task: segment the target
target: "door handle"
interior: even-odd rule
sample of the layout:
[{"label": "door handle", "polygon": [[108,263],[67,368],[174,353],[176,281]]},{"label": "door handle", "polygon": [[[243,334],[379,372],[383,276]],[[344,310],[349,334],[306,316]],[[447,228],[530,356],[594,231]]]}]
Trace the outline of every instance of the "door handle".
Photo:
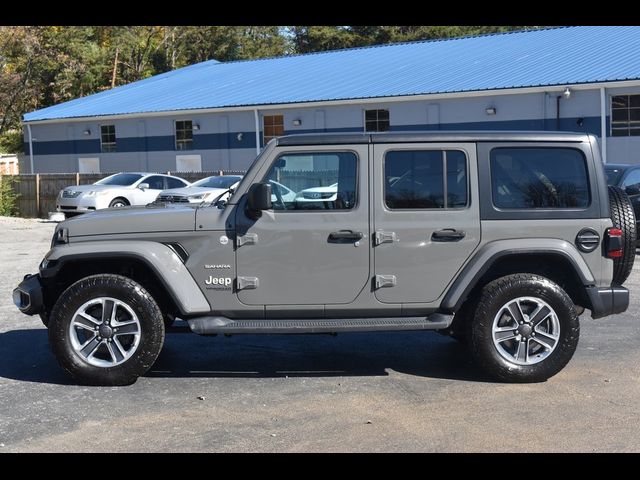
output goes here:
[{"label": "door handle", "polygon": [[437,242],[453,242],[462,240],[466,236],[466,232],[454,229],[441,229],[433,232],[431,239]]},{"label": "door handle", "polygon": [[351,230],[341,230],[337,232],[333,232],[329,234],[329,240],[360,240],[364,237],[362,232],[355,232]]}]

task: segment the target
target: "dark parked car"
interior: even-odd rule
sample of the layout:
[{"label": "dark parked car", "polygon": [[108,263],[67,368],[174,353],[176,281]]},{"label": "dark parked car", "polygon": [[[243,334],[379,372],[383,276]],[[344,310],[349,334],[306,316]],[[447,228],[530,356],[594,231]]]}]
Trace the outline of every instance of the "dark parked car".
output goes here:
[{"label": "dark parked car", "polygon": [[624,190],[628,195],[635,212],[638,239],[635,245],[640,246],[640,164],[633,165],[625,164],[605,164],[605,171],[608,185],[618,186]]}]

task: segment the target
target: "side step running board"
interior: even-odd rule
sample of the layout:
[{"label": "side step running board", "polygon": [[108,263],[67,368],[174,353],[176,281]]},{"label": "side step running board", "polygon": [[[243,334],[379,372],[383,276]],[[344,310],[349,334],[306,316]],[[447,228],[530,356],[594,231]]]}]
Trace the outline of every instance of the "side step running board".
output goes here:
[{"label": "side step running board", "polygon": [[453,315],[438,313],[434,313],[424,317],[359,318],[329,319],[302,319],[298,320],[284,319],[280,320],[260,319],[245,319],[233,320],[226,317],[216,316],[209,316],[193,318],[186,320],[193,332],[201,335],[220,334],[239,334],[272,333],[276,334],[291,333],[322,333],[345,332],[391,331],[404,330],[436,330],[448,328],[453,320]]}]

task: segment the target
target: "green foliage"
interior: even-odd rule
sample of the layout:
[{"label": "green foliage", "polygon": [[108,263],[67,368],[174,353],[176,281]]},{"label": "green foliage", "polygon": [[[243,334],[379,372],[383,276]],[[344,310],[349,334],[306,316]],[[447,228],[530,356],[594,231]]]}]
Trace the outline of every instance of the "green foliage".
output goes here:
[{"label": "green foliage", "polygon": [[[304,53],[385,43],[489,33],[525,28],[509,26],[209,26],[0,26],[0,137],[12,130],[19,130],[22,115],[27,112],[145,78],[191,64],[212,59],[228,61],[269,57],[287,54]],[[14,152],[19,143],[13,135],[8,143]]]},{"label": "green foliage", "polygon": [[8,130],[1,134],[0,135],[0,153],[23,153],[24,148],[23,143],[23,139],[22,132],[15,130]]},{"label": "green foliage", "polygon": [[13,216],[17,214],[17,200],[18,196],[12,186],[12,178],[8,176],[4,176],[0,175],[0,216]]}]

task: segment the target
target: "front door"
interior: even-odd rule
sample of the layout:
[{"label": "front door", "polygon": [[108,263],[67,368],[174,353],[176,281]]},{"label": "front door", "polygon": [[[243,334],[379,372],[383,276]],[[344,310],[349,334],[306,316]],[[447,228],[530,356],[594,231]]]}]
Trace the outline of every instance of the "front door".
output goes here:
[{"label": "front door", "polygon": [[391,145],[376,144],[374,148],[374,231],[375,297],[383,303],[429,303],[439,297],[480,242],[480,225],[478,199],[476,150],[474,144],[435,144]]},{"label": "front door", "polygon": [[238,208],[236,219],[238,233],[236,254],[237,264],[237,296],[242,303],[250,305],[309,305],[316,315],[321,315],[325,304],[349,304],[369,283],[369,254],[368,156],[366,144],[355,148],[328,148],[309,151],[299,147],[291,147],[275,157],[274,162],[259,172],[255,182],[271,182],[273,209],[262,212],[262,216],[256,220],[249,219],[243,208]]}]

